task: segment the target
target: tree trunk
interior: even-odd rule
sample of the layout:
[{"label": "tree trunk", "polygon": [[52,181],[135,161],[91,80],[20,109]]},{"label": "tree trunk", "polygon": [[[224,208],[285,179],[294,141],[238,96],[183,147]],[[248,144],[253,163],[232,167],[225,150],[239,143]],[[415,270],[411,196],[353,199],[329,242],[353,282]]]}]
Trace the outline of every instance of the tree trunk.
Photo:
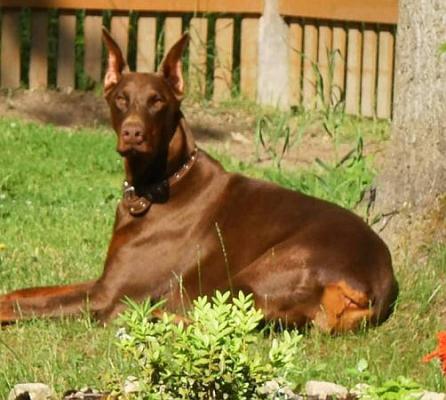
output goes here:
[{"label": "tree trunk", "polygon": [[400,13],[397,37],[396,74],[394,98],[394,113],[391,138],[382,174],[378,177],[377,192],[377,209],[385,213],[390,211],[403,209],[420,210],[446,191],[446,55],[440,55],[439,50],[442,43],[446,42],[446,0],[399,0]]}]

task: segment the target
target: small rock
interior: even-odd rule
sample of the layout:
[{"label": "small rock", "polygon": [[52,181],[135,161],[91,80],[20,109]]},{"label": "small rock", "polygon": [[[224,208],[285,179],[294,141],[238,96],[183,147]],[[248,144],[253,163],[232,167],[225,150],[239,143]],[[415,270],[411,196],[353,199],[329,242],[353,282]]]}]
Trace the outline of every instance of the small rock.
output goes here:
[{"label": "small rock", "polygon": [[132,376],[128,376],[125,381],[123,386],[123,390],[124,394],[128,394],[140,392],[141,390],[141,386],[139,381],[136,377]]},{"label": "small rock", "polygon": [[364,397],[367,393],[370,387],[370,385],[363,383],[358,383],[360,384],[356,384],[350,391],[350,393],[358,398],[360,398]]},{"label": "small rock", "polygon": [[301,400],[304,398],[296,394],[287,386],[284,384],[282,384],[275,380],[272,380],[265,383],[258,391],[261,394],[266,395],[269,399],[276,400]]},{"label": "small rock", "polygon": [[64,394],[63,399],[64,400],[98,400],[109,399],[109,393],[101,393],[96,390],[90,390],[86,392],[84,391],[69,391]]},{"label": "small rock", "polygon": [[308,396],[316,396],[320,399],[325,399],[330,396],[333,396],[337,398],[346,398],[348,394],[348,390],[344,387],[330,382],[318,381],[308,381],[305,386],[305,391]]},{"label": "small rock", "polygon": [[284,386],[278,390],[276,395],[273,399],[296,400],[303,400],[303,397],[293,392],[288,386]]},{"label": "small rock", "polygon": [[418,393],[414,393],[414,394],[410,396],[414,398],[412,399],[421,400],[446,400],[446,394],[434,392],[424,391],[425,392]]},{"label": "small rock", "polygon": [[9,392],[8,400],[24,399],[28,398],[31,400],[51,400],[56,398],[54,391],[48,386],[42,383],[27,383],[23,384],[19,384],[15,385],[13,389]]},{"label": "small rock", "polygon": [[278,389],[279,391],[280,386],[278,382],[274,380],[270,380],[272,381],[267,381],[259,390],[260,393],[268,395],[275,393]]},{"label": "small rock", "polygon": [[79,390],[70,390],[64,393],[63,400],[98,400],[109,399],[109,392],[99,392],[98,390],[88,387],[84,387]]}]

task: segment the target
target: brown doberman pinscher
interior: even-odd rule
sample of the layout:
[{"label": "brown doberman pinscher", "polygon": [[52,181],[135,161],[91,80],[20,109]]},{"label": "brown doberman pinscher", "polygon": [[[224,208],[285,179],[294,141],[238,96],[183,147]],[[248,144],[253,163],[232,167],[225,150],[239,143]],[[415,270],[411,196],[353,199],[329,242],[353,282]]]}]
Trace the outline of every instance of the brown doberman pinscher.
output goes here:
[{"label": "brown doberman pinscher", "polygon": [[388,318],[397,295],[397,286],[388,249],[381,239],[356,215],[336,205],[265,182],[251,179],[224,171],[220,164],[196,146],[191,132],[180,110],[180,105],[184,92],[181,58],[188,41],[186,34],[171,48],[157,73],[124,72],[125,62],[118,45],[105,30],[104,39],[109,52],[108,65],[104,83],[105,96],[110,108],[113,127],[117,134],[117,150],[124,159],[125,177],[123,200],[119,203],[103,274],[99,279],[81,284],[18,290],[0,297],[0,321],[8,322],[23,318],[77,314],[88,308],[100,321],[107,321],[123,309],[123,299],[128,297],[138,301],[148,298],[166,300],[166,309],[180,314],[191,300],[202,294],[212,295],[216,290],[253,293],[256,305],[262,309],[267,320],[277,320],[298,327],[311,322],[325,331],[338,332],[355,329],[363,323],[379,323]]}]

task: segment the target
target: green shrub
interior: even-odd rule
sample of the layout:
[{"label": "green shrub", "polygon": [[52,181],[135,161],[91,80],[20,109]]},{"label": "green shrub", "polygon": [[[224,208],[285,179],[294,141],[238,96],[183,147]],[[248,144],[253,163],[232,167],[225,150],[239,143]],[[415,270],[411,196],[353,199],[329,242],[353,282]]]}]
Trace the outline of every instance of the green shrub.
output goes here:
[{"label": "green shrub", "polygon": [[181,323],[177,324],[166,313],[160,322],[155,322],[150,319],[150,314],[156,306],[152,306],[148,303],[138,304],[129,301],[129,308],[120,319],[124,326],[118,333],[118,346],[130,365],[129,372],[136,376],[140,383],[142,390],[138,396],[147,399],[249,399],[263,398],[258,390],[266,381],[276,378],[284,379],[294,370],[295,360],[301,348],[299,344],[301,337],[297,332],[284,332],[279,339],[265,340],[258,330],[259,324],[263,317],[261,311],[255,309],[251,294],[247,296],[240,292],[237,298],[232,298],[229,292],[222,294],[218,292],[210,302],[206,297],[198,298],[188,316],[190,323],[186,326]]}]

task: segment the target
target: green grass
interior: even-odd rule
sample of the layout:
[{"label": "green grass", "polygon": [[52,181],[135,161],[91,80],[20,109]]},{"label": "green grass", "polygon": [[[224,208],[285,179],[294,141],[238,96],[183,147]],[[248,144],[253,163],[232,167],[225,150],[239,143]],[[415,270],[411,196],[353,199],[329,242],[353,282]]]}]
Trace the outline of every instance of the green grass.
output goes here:
[{"label": "green grass", "polygon": [[[14,120],[0,120],[0,293],[19,287],[75,282],[95,277],[100,273],[111,233],[115,206],[120,197],[122,163],[115,151],[115,138],[108,133],[97,131],[64,131],[53,127],[30,124]],[[330,337],[313,330],[305,334],[303,355],[295,362],[301,365],[301,373],[294,378],[297,385],[308,379],[326,379],[349,385],[364,381],[378,383],[402,375],[411,377],[430,390],[446,390],[446,386],[437,364],[420,364],[421,357],[435,347],[435,333],[445,326],[440,313],[446,306],[443,293],[446,279],[446,246],[442,243],[430,246],[428,257],[418,260],[404,260],[397,263],[396,269],[401,288],[399,303],[394,316],[381,327],[350,335]],[[6,398],[9,389],[18,382],[40,381],[53,385],[58,392],[84,386],[103,387],[104,379],[112,365],[120,365],[122,361],[113,344],[116,324],[103,328],[84,316],[76,319],[27,321],[0,330],[0,398]],[[216,154],[227,167],[255,176],[273,180],[290,187],[304,190],[349,206],[353,203],[363,187],[369,183],[373,175],[366,161],[350,170],[328,170],[315,166],[309,171],[278,171],[272,168],[259,169],[254,165],[240,162],[222,154]],[[368,367],[363,373],[354,369],[362,358],[367,360]],[[351,181],[348,190],[341,185],[347,179]]]},{"label": "green grass", "polygon": [[[0,286],[2,290],[10,289],[19,282],[28,285],[56,283],[85,278],[93,272],[98,272],[104,255],[116,204],[120,196],[119,187],[121,179],[121,160],[113,151],[114,141],[112,136],[103,134],[65,133],[50,126],[43,127],[15,122],[1,122],[0,195],[0,218],[2,225],[0,242],[5,242],[6,248],[1,257],[2,266],[8,259],[8,266],[0,269]],[[67,263],[72,264],[71,269],[62,268]]]}]

